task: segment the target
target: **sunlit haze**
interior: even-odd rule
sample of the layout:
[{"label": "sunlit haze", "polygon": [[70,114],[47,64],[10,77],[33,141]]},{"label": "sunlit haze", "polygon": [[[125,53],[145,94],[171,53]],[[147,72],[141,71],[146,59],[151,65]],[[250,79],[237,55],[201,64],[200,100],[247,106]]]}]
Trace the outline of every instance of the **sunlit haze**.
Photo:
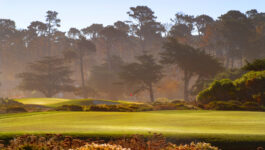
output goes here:
[{"label": "sunlit haze", "polygon": [[95,23],[101,23],[105,25],[110,25],[118,20],[125,21],[130,19],[126,13],[129,9],[129,7],[134,7],[138,5],[146,5],[152,9],[160,22],[165,23],[169,23],[171,18],[173,18],[176,12],[182,12],[191,15],[195,15],[206,14],[214,18],[216,18],[222,14],[226,13],[229,10],[239,10],[243,12],[254,8],[260,11],[265,11],[265,1],[263,0],[189,0],[111,0],[47,0],[43,1],[39,0],[0,0],[0,18],[8,18],[13,20],[16,22],[17,28],[26,28],[31,22],[36,20],[43,21],[45,20],[46,11],[51,10],[59,12],[59,17],[62,21],[61,26],[61,31],[67,31],[70,27],[83,28]]}]

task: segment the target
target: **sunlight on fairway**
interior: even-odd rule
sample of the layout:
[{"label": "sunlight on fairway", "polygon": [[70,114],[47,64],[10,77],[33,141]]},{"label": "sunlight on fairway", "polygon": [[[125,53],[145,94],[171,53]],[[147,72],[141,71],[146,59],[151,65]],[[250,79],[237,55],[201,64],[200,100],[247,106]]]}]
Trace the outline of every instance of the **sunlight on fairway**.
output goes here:
[{"label": "sunlight on fairway", "polygon": [[43,105],[49,105],[58,103],[70,101],[70,99],[53,98],[23,98],[21,99],[15,99],[15,100],[24,104],[28,104]]}]

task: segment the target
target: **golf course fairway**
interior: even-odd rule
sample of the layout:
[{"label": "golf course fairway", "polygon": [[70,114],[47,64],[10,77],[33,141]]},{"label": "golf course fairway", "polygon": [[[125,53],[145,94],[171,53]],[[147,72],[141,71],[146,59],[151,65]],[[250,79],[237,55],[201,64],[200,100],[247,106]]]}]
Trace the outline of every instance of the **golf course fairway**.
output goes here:
[{"label": "golf course fairway", "polygon": [[142,134],[146,135],[151,134],[148,132],[161,133],[168,137],[178,140],[193,139],[200,139],[213,142],[213,141],[244,142],[265,142],[265,112],[231,111],[216,111],[194,110],[192,111],[161,111],[139,112],[42,112],[32,113],[10,114],[4,114],[0,115],[0,137],[21,134],[42,134],[49,133],[68,134],[78,136],[98,136],[102,137],[107,136],[118,136],[134,134]]}]

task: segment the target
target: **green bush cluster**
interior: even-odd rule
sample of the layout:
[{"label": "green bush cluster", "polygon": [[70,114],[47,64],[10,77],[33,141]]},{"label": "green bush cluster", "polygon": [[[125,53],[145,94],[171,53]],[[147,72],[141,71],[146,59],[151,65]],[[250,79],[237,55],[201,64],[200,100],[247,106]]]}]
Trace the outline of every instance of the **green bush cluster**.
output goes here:
[{"label": "green bush cluster", "polygon": [[261,104],[265,105],[265,71],[252,71],[244,75],[240,78],[234,81],[238,90],[237,94],[237,98],[241,100],[248,100],[257,102]]},{"label": "green bush cluster", "polygon": [[27,110],[24,104],[18,102],[11,99],[1,98],[0,99],[0,113],[14,113],[27,112]]},{"label": "green bush cluster", "polygon": [[55,108],[55,110],[60,111],[98,111],[117,112],[139,112],[144,111],[163,110],[190,110],[197,109],[199,108],[191,104],[181,101],[173,101],[171,102],[156,102],[147,104],[141,103],[143,104],[113,104],[109,105],[105,104],[89,105],[80,106],[78,105],[65,105]]},{"label": "green bush cluster", "polygon": [[213,101],[222,101],[237,100],[243,102],[251,101],[263,105],[265,104],[265,71],[252,71],[245,74],[241,77],[240,78],[233,81],[229,79],[225,79],[214,81],[210,86],[210,87],[200,92],[197,97],[197,100],[199,104],[207,104]]},{"label": "green bush cluster", "polygon": [[213,101],[205,105],[205,109],[218,110],[237,110],[254,111],[263,111],[265,110],[264,107],[263,107],[259,104],[255,102],[251,102],[249,101],[242,103],[239,101],[233,100],[229,100],[231,101]]},{"label": "green bush cluster", "polygon": [[22,106],[12,106],[14,107],[9,107],[6,109],[6,113],[16,113],[27,112],[27,110]]},{"label": "green bush cluster", "polygon": [[163,102],[165,103],[159,102],[155,102],[152,104],[155,111],[156,110],[189,110],[198,109],[197,107],[191,104],[189,104],[183,101],[181,101],[175,100],[177,101],[167,102]]},{"label": "green bush cluster", "polygon": [[98,105],[94,105],[88,106],[86,107],[86,111],[103,111],[120,112],[134,112],[145,111],[149,111],[153,110],[153,107],[151,105],[145,104],[121,104],[111,105],[102,104]]},{"label": "green bush cluster", "polygon": [[209,88],[206,89],[199,93],[199,94],[197,97],[198,102],[204,104],[206,104],[212,101],[220,101],[218,100],[226,101],[234,99],[236,99],[236,94],[237,90],[235,84],[229,79],[223,79],[221,80],[217,80],[212,83]]},{"label": "green bush cluster", "polygon": [[55,110],[60,111],[83,111],[83,107],[78,105],[62,105],[64,106],[60,106],[55,109]]}]

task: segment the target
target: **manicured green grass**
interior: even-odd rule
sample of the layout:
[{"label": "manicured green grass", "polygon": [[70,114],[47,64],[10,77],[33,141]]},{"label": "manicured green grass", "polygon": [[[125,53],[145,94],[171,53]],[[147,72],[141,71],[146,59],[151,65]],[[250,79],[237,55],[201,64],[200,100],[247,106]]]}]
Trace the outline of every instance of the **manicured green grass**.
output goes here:
[{"label": "manicured green grass", "polygon": [[99,137],[101,138],[118,137],[133,134],[139,134],[150,135],[149,132],[162,133],[172,142],[179,143],[194,141],[202,141],[209,142],[222,149],[231,150],[237,149],[244,150],[255,149],[259,146],[265,146],[265,112],[219,111],[191,110],[189,111],[162,111],[140,112],[42,112],[32,113],[10,114],[4,114],[0,115],[0,139],[7,139],[19,134],[41,134],[52,133],[65,134],[75,136]]},{"label": "manicured green grass", "polygon": [[155,111],[151,112],[46,112],[34,113],[10,114],[0,115],[0,135],[7,135],[29,133],[29,134],[56,133],[84,135],[114,135],[137,134],[135,133],[143,134],[147,134],[150,132],[162,133],[169,137],[188,138],[192,137],[196,138],[205,137],[219,138],[235,140],[260,140],[265,141],[265,112],[251,112],[229,111]]},{"label": "manicured green grass", "polygon": [[20,99],[15,99],[15,100],[24,104],[34,104],[47,106],[54,107],[65,105],[80,105],[97,104],[115,104],[130,103],[134,103],[136,102],[131,102],[118,100],[114,101],[115,100],[104,100],[86,99],[70,99],[52,98],[24,98]]},{"label": "manicured green grass", "polygon": [[45,106],[50,105],[54,105],[54,104],[66,102],[70,101],[70,99],[53,98],[52,98],[24,98],[20,99],[14,99],[17,101],[24,104],[30,104],[43,105]]}]

